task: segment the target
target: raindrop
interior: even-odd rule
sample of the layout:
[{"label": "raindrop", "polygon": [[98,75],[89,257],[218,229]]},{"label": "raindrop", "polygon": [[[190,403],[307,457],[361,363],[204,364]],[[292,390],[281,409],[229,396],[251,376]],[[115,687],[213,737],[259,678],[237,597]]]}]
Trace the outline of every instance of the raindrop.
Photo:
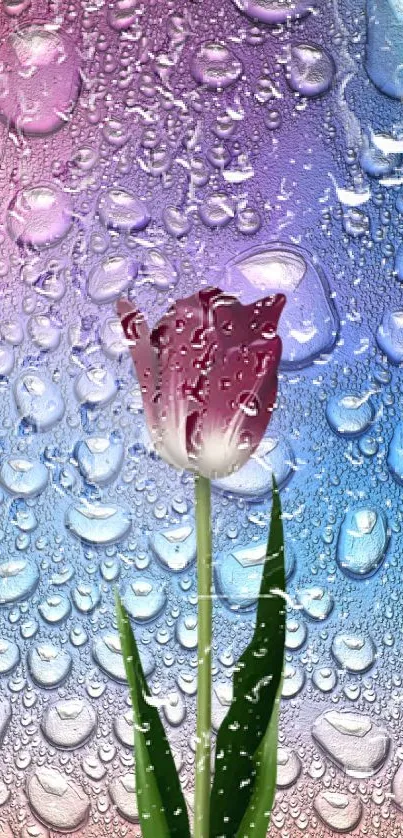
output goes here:
[{"label": "raindrop", "polygon": [[123,189],[111,188],[102,194],[98,202],[98,211],[101,222],[106,228],[128,233],[141,231],[147,226],[150,221],[151,215],[145,202],[137,198],[131,193]]},{"label": "raindrop", "polygon": [[[34,135],[47,135],[67,124],[71,113],[77,101],[80,88],[78,53],[74,44],[61,30],[46,26],[32,25],[12,29],[8,38],[4,38],[0,50],[0,63],[2,67],[0,106],[0,113],[6,123],[10,122],[20,131]],[[12,6],[8,1],[8,9]]]},{"label": "raindrop", "polygon": [[72,209],[70,201],[67,195],[54,185],[39,185],[32,187],[27,187],[19,191],[10,203],[7,212],[7,224],[9,233],[12,239],[19,244],[30,245],[40,248],[52,246],[62,240],[68,232],[72,223]]},{"label": "raindrop", "polygon": [[94,732],[96,724],[96,715],[91,705],[86,701],[78,697],[71,697],[57,701],[47,709],[42,721],[42,729],[47,739],[58,748],[74,748],[82,746]]},{"label": "raindrop", "polygon": [[14,396],[17,408],[23,420],[30,425],[37,431],[47,431],[60,421],[64,414],[65,405],[59,389],[56,384],[48,380],[34,369],[27,368],[16,380],[14,386]]},{"label": "raindrop", "polygon": [[243,68],[242,63],[226,45],[218,42],[209,41],[201,45],[193,56],[191,64],[191,70],[193,78],[199,83],[212,90],[222,90],[233,84],[241,75]]},{"label": "raindrop", "polygon": [[55,768],[44,766],[36,768],[27,783],[27,794],[30,805],[37,817],[52,829],[59,831],[74,831],[84,824],[88,816],[91,802],[83,790],[70,776],[64,774]]},{"label": "raindrop", "polygon": [[348,512],[345,517],[340,529],[337,547],[337,561],[342,570],[347,574],[357,578],[361,578],[375,573],[383,561],[389,540],[389,532],[386,518],[381,511],[371,507],[362,507]]},{"label": "raindrop", "polygon": [[72,660],[71,655],[67,652],[50,643],[44,643],[39,645],[30,647],[27,658],[29,670],[32,678],[39,686],[46,689],[58,686],[66,679],[71,670],[72,664]]},{"label": "raindrop", "polygon": [[74,535],[86,542],[101,545],[111,544],[124,538],[128,533],[131,527],[131,517],[128,511],[114,504],[106,505],[81,501],[68,509],[66,516],[66,528]]},{"label": "raindrop", "polygon": [[375,725],[368,716],[344,710],[327,710],[315,720],[312,729],[312,735],[331,760],[350,776],[358,778],[365,778],[373,775],[381,768],[388,754],[390,742],[389,736],[385,730]]}]

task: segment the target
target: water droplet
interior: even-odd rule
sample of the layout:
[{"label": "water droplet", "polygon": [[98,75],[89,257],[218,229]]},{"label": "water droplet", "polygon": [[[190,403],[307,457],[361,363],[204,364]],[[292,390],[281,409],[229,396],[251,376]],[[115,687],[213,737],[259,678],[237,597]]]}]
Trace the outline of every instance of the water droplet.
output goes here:
[{"label": "water droplet", "polygon": [[67,831],[74,831],[84,824],[89,813],[90,803],[89,799],[82,789],[69,775],[65,775],[56,768],[42,766],[36,768],[27,783],[27,792],[29,803],[37,817],[54,830]]},{"label": "water droplet", "polygon": [[400,165],[401,155],[395,154],[387,154],[367,138],[364,138],[362,148],[360,155],[360,163],[363,169],[370,177],[377,178],[385,177],[393,172],[394,168]]},{"label": "water droplet", "polygon": [[301,762],[298,756],[295,752],[284,746],[279,746],[277,754],[277,774],[276,783],[278,788],[288,788],[295,783],[300,775],[302,768]]},{"label": "water droplet", "polygon": [[312,681],[315,687],[317,687],[322,693],[329,693],[333,691],[337,683],[337,673],[332,667],[318,667],[313,670],[312,677]]},{"label": "water droplet", "polygon": [[241,75],[243,68],[241,61],[234,54],[231,49],[224,44],[217,42],[210,41],[201,45],[193,56],[191,64],[191,72],[194,79],[199,83],[212,90],[222,90],[233,84]]},{"label": "water droplet", "polygon": [[362,813],[362,805],[358,796],[353,796],[339,791],[323,790],[317,795],[314,801],[314,808],[317,813],[326,826],[337,832],[349,832],[354,830],[358,825],[361,819]]},{"label": "water droplet", "polygon": [[77,400],[82,404],[93,408],[98,407],[102,407],[108,404],[115,398],[117,391],[117,387],[115,379],[110,371],[101,367],[94,367],[79,374],[76,380],[74,389]]},{"label": "water droplet", "polygon": [[59,389],[56,384],[48,380],[34,369],[26,369],[16,380],[14,386],[14,396],[17,408],[23,420],[32,426],[37,431],[48,431],[64,416],[65,405]]},{"label": "water droplet", "polygon": [[202,221],[208,228],[217,229],[225,227],[235,217],[235,206],[230,196],[223,192],[217,192],[207,197],[201,204],[199,208],[199,214]]},{"label": "water droplet", "polygon": [[347,574],[359,578],[373,574],[377,571],[384,558],[389,538],[389,533],[386,518],[382,512],[371,507],[362,507],[348,512],[345,517],[340,529],[337,547],[337,560],[342,570]]},{"label": "water droplet", "polygon": [[403,810],[403,764],[400,765],[393,777],[392,786],[392,793],[394,802],[397,807],[401,810]]},{"label": "water droplet", "polygon": [[118,439],[102,437],[90,437],[85,440],[78,443],[75,453],[77,458],[79,468],[82,475],[89,483],[93,483],[97,485],[106,485],[113,481],[118,475],[122,467],[124,455],[124,447],[122,442]]},{"label": "water droplet", "polygon": [[315,44],[300,43],[292,46],[290,52],[290,56],[288,70],[288,80],[292,89],[304,96],[310,97],[319,95],[328,91],[331,86],[335,70],[333,60],[326,50]]},{"label": "water droplet", "polygon": [[20,652],[16,643],[15,643],[2,637],[0,639],[0,675],[8,674],[16,667],[20,660]]},{"label": "water droplet", "polygon": [[188,234],[191,228],[191,221],[187,214],[172,205],[165,208],[163,214],[163,218],[166,229],[169,234],[175,238],[180,238]]},{"label": "water droplet", "polygon": [[367,431],[375,416],[375,412],[371,401],[367,393],[361,396],[348,393],[331,397],[327,402],[326,415],[329,424],[333,431],[347,438],[353,438],[362,434]]},{"label": "water droplet", "polygon": [[29,670],[32,678],[39,686],[46,689],[55,687],[62,683],[67,677],[70,672],[72,665],[72,660],[71,655],[67,652],[50,643],[44,643],[39,645],[30,647],[27,658]]},{"label": "water droplet", "polygon": [[288,699],[293,698],[300,693],[305,683],[305,673],[302,668],[290,663],[286,663],[284,669],[284,676],[282,691],[282,697]]},{"label": "water droplet", "polygon": [[135,581],[130,584],[125,590],[122,599],[127,610],[134,620],[141,622],[149,621],[155,619],[161,612],[164,608],[166,603],[166,590],[154,581],[145,577],[136,577]]},{"label": "water droplet", "polygon": [[377,342],[380,348],[385,354],[390,362],[394,364],[400,364],[403,360],[403,311],[397,309],[396,311],[386,312],[378,329],[376,335]]},{"label": "water droplet", "polygon": [[67,124],[78,98],[80,83],[78,53],[74,44],[61,30],[37,25],[12,28],[8,37],[4,39],[0,49],[0,63],[3,68],[0,85],[0,110],[6,122],[10,122],[20,131],[34,135],[47,135]]},{"label": "water droplet", "polygon": [[184,615],[178,618],[176,626],[176,634],[178,642],[182,645],[182,647],[188,650],[192,650],[197,648],[197,619],[196,615]]},{"label": "water droplet", "polygon": [[[114,680],[124,683],[127,682],[124,664],[119,637],[118,633],[107,633],[95,640],[93,647],[93,655],[96,662],[105,673]],[[152,673],[155,667],[155,662],[150,652],[142,647],[140,651],[144,674],[147,677]]]},{"label": "water droplet", "polygon": [[0,377],[8,377],[12,371],[14,366],[14,354],[13,349],[9,346],[4,345],[0,345]]},{"label": "water droplet", "polygon": [[373,83],[382,93],[400,100],[403,94],[403,81],[401,69],[401,53],[399,47],[403,34],[403,19],[400,5],[394,0],[386,0],[382,3],[377,0],[368,0],[366,5],[367,21],[367,35],[366,68],[368,74]]},{"label": "water droplet", "polygon": [[132,749],[134,745],[134,728],[133,711],[130,709],[123,714],[114,718],[113,725],[115,734],[120,742],[125,746]]},{"label": "water droplet", "polygon": [[46,315],[40,314],[30,318],[28,325],[28,333],[35,345],[42,351],[53,351],[58,348],[61,338],[61,330],[59,326],[53,323],[50,317]]},{"label": "water droplet", "polygon": [[42,248],[51,246],[62,240],[70,229],[72,222],[72,209],[69,197],[57,187],[53,185],[39,185],[32,187],[27,187],[19,191],[10,203],[7,212],[7,225],[10,236],[16,243]]},{"label": "water droplet", "polygon": [[28,498],[37,496],[46,488],[48,481],[48,470],[42,463],[34,461],[30,459],[21,457],[17,459],[14,457],[4,461],[0,469],[0,482],[11,495],[22,498]]},{"label": "water droplet", "polygon": [[78,697],[70,697],[59,701],[47,708],[42,721],[42,730],[47,739],[58,748],[76,748],[84,744],[94,732],[96,724],[96,715],[90,703]]},{"label": "water droplet", "polygon": [[88,283],[88,293],[93,302],[99,304],[108,304],[116,300],[123,292],[127,291],[128,287],[137,274],[137,266],[130,257],[115,254],[106,258],[99,264],[94,267],[90,273]]},{"label": "water droplet", "polygon": [[330,614],[334,605],[334,601],[332,595],[322,587],[317,586],[310,587],[299,589],[297,595],[305,613],[312,619],[318,621],[324,621]]},{"label": "water droplet", "polygon": [[177,271],[165,255],[162,250],[156,249],[151,249],[145,256],[142,266],[142,271],[144,279],[151,283],[159,290],[167,290],[174,287],[177,283],[179,277]]},{"label": "water droplet", "polygon": [[72,591],[72,597],[74,604],[79,611],[86,614],[91,613],[99,604],[101,600],[101,595],[98,587],[94,584],[89,584],[81,583]]},{"label": "water droplet", "polygon": [[116,31],[122,31],[131,27],[136,23],[139,12],[138,10],[137,3],[132,0],[114,0],[113,4],[110,5],[108,9],[108,22],[112,29]]},{"label": "water droplet", "polygon": [[388,754],[390,741],[389,736],[385,730],[373,724],[369,716],[353,713],[347,710],[327,710],[316,719],[312,728],[312,735],[331,760],[350,776],[361,778],[370,777],[380,769]]},{"label": "water droplet", "polygon": [[150,221],[150,214],[147,206],[145,202],[137,198],[131,193],[123,189],[112,188],[102,194],[98,202],[98,211],[100,219],[104,226],[110,229],[126,232],[137,232],[142,230],[147,226]]},{"label": "water droplet", "polygon": [[131,517],[128,511],[114,504],[106,505],[98,503],[91,503],[83,501],[72,505],[68,510],[66,516],[66,528],[79,538],[86,542],[101,545],[111,544],[124,538],[128,533],[131,527]]},{"label": "water droplet", "polygon": [[189,525],[183,525],[158,532],[154,532],[150,535],[149,540],[150,546],[163,566],[174,572],[178,572],[186,569],[196,560],[196,539],[193,527]]},{"label": "water droplet", "polygon": [[137,822],[139,818],[138,813],[135,785],[135,777],[133,771],[125,775],[113,779],[109,787],[109,792],[113,802],[121,816],[130,822]]},{"label": "water droplet", "polygon": [[376,648],[371,638],[360,634],[353,634],[342,632],[334,636],[332,644],[332,653],[335,659],[341,668],[356,673],[362,673],[371,668],[375,660]]},{"label": "water droplet", "polygon": [[390,471],[393,477],[399,484],[403,484],[403,423],[399,422],[395,427],[392,438],[390,442],[388,450],[387,463]]},{"label": "water droplet", "polygon": [[286,621],[286,635],[285,644],[286,648],[292,651],[295,651],[301,648],[305,642],[307,637],[307,627],[302,621],[293,618]]},{"label": "water droplet", "polygon": [[315,4],[310,0],[233,0],[236,6],[244,13],[254,20],[264,23],[271,24],[283,23],[305,16],[313,9]]}]

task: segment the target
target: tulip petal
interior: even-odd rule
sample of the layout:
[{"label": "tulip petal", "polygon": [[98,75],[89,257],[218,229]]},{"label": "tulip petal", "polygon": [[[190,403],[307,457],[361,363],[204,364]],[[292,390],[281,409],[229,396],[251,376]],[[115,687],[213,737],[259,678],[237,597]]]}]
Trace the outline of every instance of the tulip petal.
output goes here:
[{"label": "tulip petal", "polygon": [[249,341],[256,339],[257,337],[265,339],[275,335],[277,330],[280,317],[286,302],[286,298],[283,294],[279,293],[274,295],[263,298],[249,305],[243,307],[243,316],[247,324],[249,336]]},{"label": "tulip petal", "polygon": [[128,300],[119,300],[117,307],[118,312],[125,335],[129,344],[137,376],[141,389],[147,423],[151,432],[158,424],[157,400],[158,396],[158,356],[151,344],[149,329],[144,315],[132,306]]},{"label": "tulip petal", "polygon": [[277,336],[266,340],[258,340],[243,348],[234,347],[224,356],[222,366],[213,370],[209,380],[209,400],[204,409],[199,412],[198,421],[193,420],[193,435],[188,441],[188,449],[193,450],[197,461],[197,470],[205,476],[212,478],[222,477],[240,469],[255,451],[264,435],[273,410],[277,394],[277,370],[281,355],[281,339]]}]

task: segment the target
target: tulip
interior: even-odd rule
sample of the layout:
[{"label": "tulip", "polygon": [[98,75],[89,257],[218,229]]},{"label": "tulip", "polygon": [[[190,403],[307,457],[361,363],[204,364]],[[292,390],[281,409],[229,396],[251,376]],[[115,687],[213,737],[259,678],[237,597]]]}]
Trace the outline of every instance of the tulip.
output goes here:
[{"label": "tulip", "polygon": [[286,299],[280,293],[244,306],[235,298],[217,289],[209,289],[175,303],[150,333],[144,316],[124,300],[119,303],[118,308],[123,328],[129,343],[143,398],[145,415],[154,446],[162,458],[177,468],[190,470],[208,479],[224,477],[239,469],[256,449],[264,434],[272,413],[277,393],[277,372],[281,354],[281,341],[276,332],[278,321]]},{"label": "tulip", "polygon": [[281,340],[275,331],[286,299],[281,293],[244,306],[234,297],[216,288],[209,288],[174,303],[150,333],[145,316],[124,299],[118,303],[118,310],[141,388],[146,420],[155,449],[166,462],[179,469],[195,472],[198,596],[198,676],[196,745],[195,838],[208,838],[210,788],[212,597],[211,496],[210,479],[229,475],[243,466],[259,445],[271,417],[277,394],[277,373],[281,355]]}]

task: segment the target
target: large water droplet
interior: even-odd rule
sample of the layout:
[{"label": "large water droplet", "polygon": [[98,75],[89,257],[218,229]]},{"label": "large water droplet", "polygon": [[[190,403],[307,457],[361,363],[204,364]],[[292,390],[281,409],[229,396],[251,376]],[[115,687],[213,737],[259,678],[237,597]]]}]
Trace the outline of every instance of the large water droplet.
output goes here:
[{"label": "large water droplet", "polygon": [[128,613],[132,616],[134,620],[141,622],[153,620],[159,615],[164,608],[166,603],[166,594],[164,588],[155,582],[144,577],[136,577],[135,581],[130,584],[125,590],[123,596],[123,601]]},{"label": "large water droplet", "polygon": [[359,797],[337,791],[323,790],[317,795],[314,801],[314,808],[317,813],[326,826],[335,831],[344,833],[352,831],[357,827],[361,819],[363,809]]},{"label": "large water droplet", "polygon": [[128,511],[114,504],[108,505],[97,503],[83,502],[71,506],[66,515],[66,527],[76,536],[86,542],[101,545],[111,544],[124,538],[128,533],[131,527],[131,517]]},{"label": "large water droplet", "polygon": [[90,805],[90,800],[79,785],[68,775],[61,772],[55,768],[42,766],[37,768],[27,781],[27,795],[31,808],[40,820],[55,830],[62,831],[74,831],[84,824],[89,813]]},{"label": "large water droplet", "polygon": [[131,193],[122,189],[113,188],[108,190],[102,194],[98,202],[98,211],[101,221],[105,227],[116,230],[126,232],[136,232],[144,229],[150,221],[150,214],[145,202],[138,199]]},{"label": "large water droplet", "polygon": [[358,634],[352,634],[341,632],[334,636],[332,644],[332,652],[335,659],[341,668],[356,673],[362,673],[370,669],[375,660],[376,648],[371,638]]},{"label": "large water droplet", "polygon": [[363,715],[345,710],[340,711],[332,710],[327,710],[315,720],[312,730],[312,735],[332,761],[345,771],[348,775],[359,778],[370,777],[380,769],[384,762],[388,753],[390,741],[388,733],[383,729],[374,725],[368,716]]},{"label": "large water droplet", "polygon": [[81,473],[89,483],[94,483],[98,485],[106,485],[115,479],[118,475],[123,464],[124,450],[123,443],[119,440],[113,438],[99,437],[91,437],[78,443],[75,451],[79,468]]},{"label": "large water droplet", "polygon": [[56,687],[64,681],[70,672],[72,665],[72,659],[69,653],[50,643],[44,643],[39,645],[30,647],[27,658],[29,670],[32,678],[39,686],[48,689]]},{"label": "large water droplet", "polygon": [[58,748],[74,748],[79,747],[87,741],[95,730],[96,722],[96,715],[90,703],[78,697],[71,697],[57,701],[47,709],[42,721],[42,729],[47,739]]},{"label": "large water droplet", "polygon": [[16,243],[42,248],[51,246],[62,240],[70,229],[72,222],[72,209],[70,201],[66,193],[54,185],[40,185],[24,188],[18,192],[9,205],[7,212],[7,225],[10,236]]},{"label": "large water droplet", "polygon": [[14,395],[17,408],[22,418],[37,431],[48,431],[63,417],[65,406],[59,389],[56,384],[48,380],[34,369],[26,369],[16,380],[14,386]]},{"label": "large water droplet", "polygon": [[238,8],[252,19],[263,23],[272,24],[283,23],[289,20],[293,20],[306,15],[316,6],[313,0],[233,0]]},{"label": "large water droplet", "polygon": [[332,430],[342,436],[349,438],[353,438],[361,435],[369,428],[374,418],[375,412],[372,404],[367,393],[362,396],[348,393],[331,397],[327,402],[326,413],[327,419]]},{"label": "large water droplet", "polygon": [[2,463],[0,470],[0,482],[9,493],[17,497],[24,498],[34,497],[43,492],[47,485],[48,481],[48,470],[42,463],[26,458],[18,457],[20,458],[12,457]]},{"label": "large water droplet", "polygon": [[386,312],[378,329],[376,335],[377,342],[380,348],[386,355],[391,363],[400,364],[403,360],[403,311],[397,309],[396,311]]},{"label": "large water droplet", "polygon": [[221,43],[212,41],[202,44],[192,58],[191,67],[191,71],[194,79],[199,83],[210,89],[215,90],[224,89],[231,85],[238,79],[242,72],[243,67],[241,62],[235,55],[230,48]]},{"label": "large water droplet", "polygon": [[98,304],[107,304],[116,300],[123,292],[127,291],[128,287],[137,274],[137,266],[130,257],[115,254],[106,258],[90,272],[88,283],[88,292],[91,299]]},{"label": "large water droplet", "polygon": [[68,123],[70,115],[76,103],[80,87],[78,52],[73,42],[59,29],[36,25],[14,28],[0,46],[0,63],[2,67],[0,78],[0,113],[6,123],[10,122],[19,130],[27,134],[44,135],[51,133]]},{"label": "large water droplet", "polygon": [[125,775],[113,779],[109,787],[109,793],[119,813],[127,820],[131,822],[137,822],[139,817],[138,812],[135,785],[135,777],[133,771]]},{"label": "large water droplet", "polygon": [[164,567],[176,572],[181,571],[189,567],[196,560],[196,539],[194,529],[189,525],[185,525],[150,534],[149,541],[151,547]]},{"label": "large water droplet", "polygon": [[384,558],[389,538],[389,532],[386,518],[382,512],[371,507],[363,507],[348,512],[341,526],[337,546],[337,560],[342,570],[348,574],[359,578],[370,575],[378,569]]},{"label": "large water droplet", "polygon": [[[119,634],[115,633],[107,633],[96,639],[93,646],[93,655],[96,662],[105,673],[114,680],[119,682],[126,683],[127,681],[123,657],[121,649]],[[141,647],[140,652],[144,674],[147,677],[152,673],[155,667],[155,661],[148,649]]]},{"label": "large water droplet", "polygon": [[0,562],[0,604],[6,604],[25,599],[31,595],[37,586],[39,579],[39,573],[35,564],[24,559],[10,559],[5,561]]},{"label": "large water droplet", "polygon": [[291,88],[302,95],[311,97],[325,93],[331,86],[335,70],[334,64],[332,58],[323,48],[315,44],[300,43],[296,44],[291,47],[288,71],[288,78]]}]

